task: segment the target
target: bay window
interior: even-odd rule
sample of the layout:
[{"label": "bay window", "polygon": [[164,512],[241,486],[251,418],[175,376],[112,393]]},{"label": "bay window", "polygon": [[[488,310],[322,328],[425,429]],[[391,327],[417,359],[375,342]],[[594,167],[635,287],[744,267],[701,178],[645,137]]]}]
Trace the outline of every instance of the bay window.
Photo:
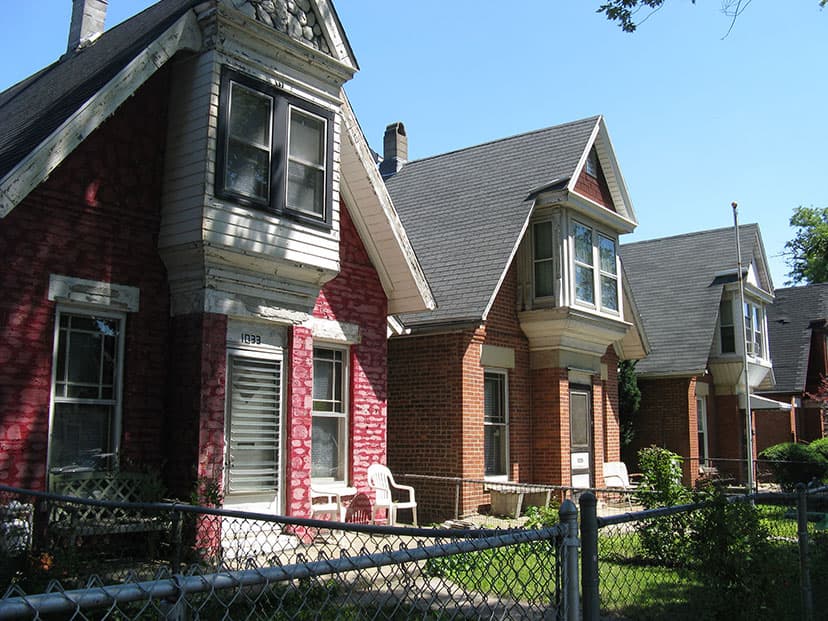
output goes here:
[{"label": "bay window", "polygon": [[490,371],[484,372],[484,451],[485,477],[508,477],[508,413],[507,390],[507,374],[503,371]]},{"label": "bay window", "polygon": [[744,309],[745,340],[746,344],[746,350],[749,355],[759,358],[764,358],[764,314],[763,310],[759,305],[749,302],[745,302]]},{"label": "bay window", "polygon": [[216,173],[216,193],[219,197],[277,213],[285,213],[297,219],[311,223],[330,225],[332,199],[333,113],[238,72],[225,69],[222,74]]},{"label": "bay window", "polygon": [[551,298],[554,294],[554,239],[552,222],[547,220],[533,224],[533,270],[534,298]]},{"label": "bay window", "polygon": [[348,467],[347,460],[348,428],[347,403],[347,350],[324,347],[313,347],[313,394],[311,472],[312,479],[321,482],[346,483]]},{"label": "bay window", "polygon": [[[600,310],[619,312],[619,285],[617,261],[617,245],[614,239],[596,232],[591,228],[576,221],[573,225],[574,266],[574,279],[575,301],[595,306]],[[596,288],[600,294],[596,301]]]},{"label": "bay window", "polygon": [[50,433],[49,466],[52,471],[59,471],[67,467],[96,469],[113,466],[120,428],[122,361],[124,342],[124,316],[116,313],[94,313],[83,310],[59,309],[57,314],[53,368],[53,407]]}]

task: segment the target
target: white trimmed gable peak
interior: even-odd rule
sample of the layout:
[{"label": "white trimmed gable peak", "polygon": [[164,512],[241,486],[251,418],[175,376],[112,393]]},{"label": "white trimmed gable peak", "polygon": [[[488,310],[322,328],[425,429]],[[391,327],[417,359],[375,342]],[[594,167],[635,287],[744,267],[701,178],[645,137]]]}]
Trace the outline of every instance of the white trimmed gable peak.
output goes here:
[{"label": "white trimmed gable peak", "polygon": [[222,0],[227,4],[259,22],[273,28],[302,43],[356,69],[357,64],[332,4],[327,0]]}]

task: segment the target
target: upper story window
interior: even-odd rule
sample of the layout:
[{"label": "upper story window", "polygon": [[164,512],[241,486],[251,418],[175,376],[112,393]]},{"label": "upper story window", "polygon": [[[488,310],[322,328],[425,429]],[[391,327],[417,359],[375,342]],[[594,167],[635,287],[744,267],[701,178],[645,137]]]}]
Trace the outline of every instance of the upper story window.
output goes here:
[{"label": "upper story window", "polygon": [[552,221],[544,221],[533,224],[533,270],[534,298],[550,298],[554,296],[554,256],[555,252]]},{"label": "upper story window", "polygon": [[586,173],[593,177],[597,178],[598,176],[599,167],[597,154],[595,150],[591,149],[587,157],[585,167]]},{"label": "upper story window", "polygon": [[[617,248],[615,240],[604,235],[595,233],[592,228],[575,221],[573,226],[575,299],[579,302],[596,306],[600,309],[617,312],[619,308],[619,296],[617,258]],[[600,294],[597,303],[595,292],[597,288]]]},{"label": "upper story window", "polygon": [[720,347],[721,353],[735,353],[736,349],[735,329],[733,317],[732,304],[732,300],[728,298],[720,301]]},{"label": "upper story window", "polygon": [[[748,299],[743,306],[742,320],[744,329],[743,336],[747,355],[758,358],[767,358],[767,352],[764,305]],[[720,354],[737,353],[736,345],[737,341],[736,328],[738,326],[736,313],[740,305],[738,301],[728,297],[721,300],[719,311],[719,344]]]},{"label": "upper story window", "polygon": [[746,302],[744,306],[745,340],[748,355],[760,358],[764,358],[765,347],[764,346],[764,312],[762,307],[751,302]]},{"label": "upper story window", "polygon": [[277,213],[286,213],[309,223],[331,225],[333,148],[333,113],[252,78],[226,68],[222,75],[216,172],[216,194],[221,197]]}]

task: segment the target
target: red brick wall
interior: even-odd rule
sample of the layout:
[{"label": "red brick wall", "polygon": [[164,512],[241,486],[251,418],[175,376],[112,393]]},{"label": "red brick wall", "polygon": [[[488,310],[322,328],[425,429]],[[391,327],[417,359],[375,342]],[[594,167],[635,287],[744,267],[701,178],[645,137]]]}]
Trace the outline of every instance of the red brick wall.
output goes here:
[{"label": "red brick wall", "polygon": [[[603,400],[602,404],[603,414],[603,438],[596,438],[596,443],[603,443],[604,451],[604,461],[612,462],[621,460],[620,449],[620,430],[618,384],[618,357],[614,349],[611,345],[602,359],[602,363],[607,367],[607,378],[603,383]],[[596,472],[601,481],[603,481],[603,471],[600,462],[596,464]],[[595,486],[601,487],[603,484]]]},{"label": "red brick wall", "polygon": [[[367,469],[373,463],[386,463],[387,423],[387,341],[386,332],[387,300],[380,281],[344,204],[341,209],[340,238],[340,273],[323,287],[317,299],[313,313],[315,317],[360,325],[360,342],[349,347],[350,392],[349,397],[349,444],[350,448],[349,483],[368,494]],[[309,329],[295,326],[292,331],[288,420],[288,450],[286,474],[288,489],[286,513],[290,515],[308,515],[310,496],[313,354],[313,339]]]},{"label": "red brick wall", "polygon": [[123,455],[146,465],[159,465],[162,444],[167,360],[165,344],[169,337],[169,303],[165,269],[157,254],[157,238],[160,222],[160,187],[166,126],[166,71],[159,72],[63,162],[46,180],[0,222],[0,254],[4,258],[0,275],[0,407],[0,483],[37,489],[45,486],[55,305],[47,299],[50,273],[132,286],[140,289],[140,311],[127,315],[124,369]]},{"label": "red brick wall", "polygon": [[[457,478],[462,471],[463,386],[462,361],[471,339],[471,332],[459,332],[413,337],[392,338],[388,344],[389,357],[388,378],[388,466],[396,473],[423,474]],[[419,508],[423,521],[454,516],[455,507],[455,488],[443,483],[417,481],[415,483]]]},{"label": "red brick wall", "polygon": [[531,371],[532,383],[533,439],[534,451],[534,478],[537,483],[569,485],[571,481],[570,454],[569,387],[567,370],[562,368],[544,368]]},{"label": "red brick wall", "polygon": [[715,422],[716,436],[715,449],[711,446],[711,452],[714,457],[722,458],[721,462],[716,463],[719,471],[734,477],[738,480],[744,480],[745,473],[743,464],[733,460],[745,460],[744,446],[744,411],[739,409],[737,395],[716,395],[715,400],[716,411]]},{"label": "red brick wall", "polygon": [[[642,397],[640,410],[635,416],[635,437],[630,447],[632,455],[636,455],[640,449],[654,445],[665,448],[685,458],[684,472],[686,484],[692,484],[698,476],[698,434],[695,391],[695,378],[679,378],[651,379],[639,378],[638,382]],[[634,464],[627,464],[633,470],[638,470],[637,459]],[[711,444],[711,454],[716,454]]]},{"label": "red brick wall", "polygon": [[599,170],[599,175],[597,179],[586,173],[585,168],[576,182],[575,191],[582,195],[587,197],[610,210],[616,211],[614,205],[606,180],[602,171]]}]

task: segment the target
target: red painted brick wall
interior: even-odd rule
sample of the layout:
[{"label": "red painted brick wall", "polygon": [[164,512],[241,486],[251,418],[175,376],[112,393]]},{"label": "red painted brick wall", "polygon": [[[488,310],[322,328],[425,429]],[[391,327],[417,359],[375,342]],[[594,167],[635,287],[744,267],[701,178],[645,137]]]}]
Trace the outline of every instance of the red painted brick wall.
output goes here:
[{"label": "red painted brick wall", "polygon": [[140,289],[140,310],[127,316],[124,370],[123,453],[126,458],[148,465],[160,465],[164,421],[169,305],[165,269],[156,251],[160,217],[160,187],[166,126],[166,71],[161,71],[123,105],[117,114],[102,125],[37,188],[0,223],[0,253],[5,261],[0,274],[0,413],[0,483],[42,490],[45,484],[55,305],[47,299],[50,273],[132,286]]},{"label": "red painted brick wall", "polygon": [[[607,367],[607,378],[603,383],[603,400],[602,404],[604,433],[602,438],[596,436],[596,444],[602,441],[604,452],[604,461],[611,462],[621,460],[620,445],[620,430],[618,384],[618,357],[614,348],[610,346],[601,361]],[[596,465],[596,479],[601,480],[601,485],[596,485],[600,487],[603,485],[603,472],[602,465],[599,461]]]},{"label": "red painted brick wall", "polygon": [[[387,421],[387,342],[386,333],[387,301],[382,285],[344,204],[342,204],[340,228],[340,273],[323,287],[316,302],[313,315],[319,318],[360,325],[360,342],[350,347],[349,440],[350,451],[349,482],[361,492],[368,493],[367,470],[372,463],[386,463]],[[313,354],[313,338],[308,328],[294,327],[291,338],[288,434],[289,455],[287,459],[286,478],[288,489],[286,513],[290,515],[308,515],[310,496]]]},{"label": "red painted brick wall", "polygon": [[546,368],[544,369],[533,369],[531,373],[532,382],[533,440],[534,450],[534,474],[535,482],[542,483],[569,485],[571,481],[570,450],[569,385],[567,370],[562,368]]}]

